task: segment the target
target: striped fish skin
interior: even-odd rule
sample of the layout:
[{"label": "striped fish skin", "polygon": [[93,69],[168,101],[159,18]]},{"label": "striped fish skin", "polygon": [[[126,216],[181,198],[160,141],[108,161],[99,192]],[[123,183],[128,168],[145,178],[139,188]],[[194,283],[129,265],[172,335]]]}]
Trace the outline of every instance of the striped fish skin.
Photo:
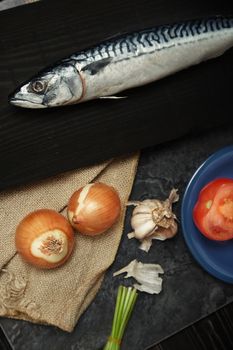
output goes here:
[{"label": "striped fish skin", "polygon": [[112,96],[124,90],[149,83],[206,60],[217,57],[233,46],[233,17],[222,17],[218,16],[206,19],[193,20],[169,25],[163,25],[129,34],[103,42],[91,48],[82,51],[60,61],[51,68],[46,69],[18,88],[10,97],[10,102],[18,106],[32,108],[43,108],[78,103],[101,97]]}]

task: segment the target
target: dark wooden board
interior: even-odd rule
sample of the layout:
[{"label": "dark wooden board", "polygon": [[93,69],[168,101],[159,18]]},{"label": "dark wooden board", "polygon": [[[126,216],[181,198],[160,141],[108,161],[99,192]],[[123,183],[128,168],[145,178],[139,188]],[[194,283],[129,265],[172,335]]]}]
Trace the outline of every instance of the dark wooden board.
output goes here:
[{"label": "dark wooden board", "polygon": [[233,330],[233,303],[229,304],[229,305],[222,308],[216,312],[187,328],[175,335],[162,342],[156,346],[147,350],[192,350],[233,350],[233,338],[232,334]]},{"label": "dark wooden board", "polygon": [[95,101],[69,107],[46,110],[28,110],[15,108],[8,105],[7,96],[16,86],[40,69],[54,61],[113,35],[168,22],[217,14],[231,14],[233,10],[232,1],[195,0],[197,1],[180,0],[126,1],[88,0],[83,2],[72,0],[60,1],[48,0],[37,3],[5,11],[0,14],[0,144],[0,190],[17,185],[83,166],[93,164],[102,160],[176,138],[196,130],[222,123],[231,118],[232,98],[232,84],[233,72],[232,68],[233,52],[232,48],[223,56],[144,87],[131,90],[127,92],[128,99],[113,101]]}]

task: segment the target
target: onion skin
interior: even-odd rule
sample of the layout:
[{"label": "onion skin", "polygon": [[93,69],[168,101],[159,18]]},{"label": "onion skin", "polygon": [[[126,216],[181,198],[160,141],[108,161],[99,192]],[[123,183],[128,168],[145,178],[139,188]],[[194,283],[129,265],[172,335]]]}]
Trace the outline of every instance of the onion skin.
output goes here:
[{"label": "onion skin", "polygon": [[[16,232],[15,240],[16,248],[19,254],[28,262],[40,268],[50,269],[55,268],[65,263],[71,254],[74,247],[75,240],[73,230],[71,226],[68,221],[60,214],[53,210],[47,209],[40,209],[29,214],[21,221],[17,227]],[[34,256],[31,251],[31,247],[33,242],[37,239],[43,234],[49,231],[53,231],[54,230],[59,230],[64,234],[66,238],[66,242],[67,252],[64,258],[57,262],[53,263],[48,261],[43,258]]]},{"label": "onion skin", "polygon": [[[118,194],[114,188],[108,185],[101,183],[94,183],[83,187],[73,193],[68,203],[68,210],[67,212],[69,220],[72,226],[81,234],[93,236],[98,235],[103,233],[107,230],[116,222],[119,217],[121,209],[121,204],[120,199]],[[85,197],[81,200],[82,195],[86,190]]]}]

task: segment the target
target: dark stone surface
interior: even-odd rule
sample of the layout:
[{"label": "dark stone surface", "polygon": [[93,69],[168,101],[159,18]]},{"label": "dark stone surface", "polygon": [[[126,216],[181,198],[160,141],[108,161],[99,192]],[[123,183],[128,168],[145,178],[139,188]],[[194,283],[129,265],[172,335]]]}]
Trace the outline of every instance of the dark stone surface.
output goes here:
[{"label": "dark stone surface", "polygon": [[[3,328],[15,350],[40,350],[44,348],[48,350],[56,349],[61,350],[67,349],[78,350],[96,350],[102,348],[110,332],[116,294],[119,284],[129,285],[132,280],[124,280],[121,276],[113,278],[112,273],[135,258],[141,261],[161,264],[165,271],[164,277],[163,290],[158,296],[140,293],[134,312],[123,341],[122,350],[142,350],[187,326],[233,300],[233,292],[232,285],[220,281],[209,275],[198,265],[190,254],[185,244],[180,227],[177,236],[170,240],[164,242],[154,241],[150,252],[146,254],[138,249],[139,243],[135,240],[128,240],[126,235],[130,230],[130,217],[132,209],[127,210],[124,233],[115,262],[106,274],[102,287],[97,296],[80,320],[73,333],[69,334],[52,327],[36,325],[25,322],[6,319],[1,319],[0,324]],[[130,199],[141,200],[148,198],[165,198],[173,186],[179,188],[181,199],[174,208],[179,219],[182,198],[186,185],[194,172],[203,161],[211,154],[220,148],[233,143],[233,126],[229,125],[223,128],[215,129],[201,134],[188,137],[145,150],[142,153],[133,189]]]}]

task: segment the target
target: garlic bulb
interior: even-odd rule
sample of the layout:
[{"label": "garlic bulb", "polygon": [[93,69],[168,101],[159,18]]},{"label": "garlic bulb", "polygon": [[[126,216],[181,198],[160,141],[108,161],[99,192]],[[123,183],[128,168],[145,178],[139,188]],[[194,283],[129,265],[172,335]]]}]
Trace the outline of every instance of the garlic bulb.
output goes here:
[{"label": "garlic bulb", "polygon": [[161,292],[162,288],[162,278],[158,276],[160,275],[158,274],[163,274],[164,272],[161,266],[157,264],[144,264],[140,262],[139,263],[136,259],[132,261],[126,266],[113,274],[113,276],[116,276],[123,273],[127,273],[127,274],[124,278],[134,277],[140,284],[135,284],[133,285],[137,290],[151,294],[158,294]]},{"label": "garlic bulb", "polygon": [[148,252],[150,248],[152,243],[152,239],[164,240],[168,238],[172,238],[176,234],[177,230],[176,216],[172,211],[172,203],[176,202],[180,199],[177,193],[177,189],[172,189],[168,198],[164,201],[156,199],[147,199],[141,202],[139,201],[131,201],[126,205],[133,205],[136,207],[133,211],[131,221],[131,225],[134,231],[128,234],[128,238],[136,238],[140,240],[142,244],[139,248],[147,252]]}]

